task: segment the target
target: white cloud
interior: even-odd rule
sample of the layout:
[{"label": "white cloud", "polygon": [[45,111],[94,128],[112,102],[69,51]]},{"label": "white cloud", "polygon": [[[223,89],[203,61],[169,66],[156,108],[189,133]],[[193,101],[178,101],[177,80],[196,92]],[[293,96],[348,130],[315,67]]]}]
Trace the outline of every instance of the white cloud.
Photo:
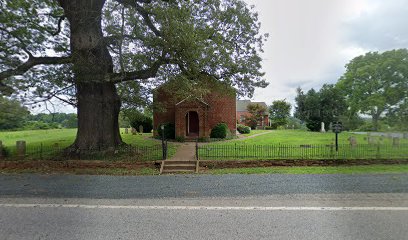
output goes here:
[{"label": "white cloud", "polygon": [[[407,39],[405,23],[408,23],[406,6],[408,1],[400,0],[385,1],[375,0],[277,0],[245,0],[248,4],[255,5],[255,9],[259,12],[259,18],[262,24],[261,31],[270,33],[270,37],[265,46],[263,69],[266,73],[266,79],[271,85],[265,89],[257,89],[253,99],[260,101],[264,101],[268,104],[277,99],[286,99],[293,103],[298,85],[306,90],[312,88],[319,89],[323,83],[335,83],[343,73],[345,64],[355,57],[369,51],[393,48],[397,46],[403,47]],[[379,37],[379,32],[384,32],[389,34],[384,34]]]}]

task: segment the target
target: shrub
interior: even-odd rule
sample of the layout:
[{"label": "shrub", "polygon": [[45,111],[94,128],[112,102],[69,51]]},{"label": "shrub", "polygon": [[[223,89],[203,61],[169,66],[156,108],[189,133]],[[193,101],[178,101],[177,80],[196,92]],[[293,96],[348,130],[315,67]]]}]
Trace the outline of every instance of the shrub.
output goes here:
[{"label": "shrub", "polygon": [[271,126],[265,126],[265,130],[273,130],[275,129]]},{"label": "shrub", "polygon": [[175,139],[177,142],[185,142],[185,137],[183,136],[176,136]]},{"label": "shrub", "polygon": [[1,155],[5,158],[10,156],[10,151],[7,147],[3,146],[0,146],[0,150],[2,154]]},{"label": "shrub", "polygon": [[131,127],[132,127],[138,131],[139,131],[139,126],[143,126],[143,133],[149,133],[152,131],[153,127],[153,125],[152,118],[149,117],[142,114],[143,113],[137,113],[139,114],[135,114],[130,117],[130,123]]},{"label": "shrub", "polygon": [[167,139],[175,139],[175,125],[172,123],[162,123],[164,124],[159,124],[158,129],[157,129],[159,137],[161,138],[162,134],[161,125],[164,125],[164,137]]},{"label": "shrub", "polygon": [[272,122],[270,127],[272,131],[273,130],[276,130],[278,127],[278,123],[274,122]]},{"label": "shrub", "polygon": [[205,137],[200,137],[196,140],[199,142],[209,142],[210,141],[209,138]]},{"label": "shrub", "polygon": [[227,125],[224,123],[219,123],[211,130],[210,137],[213,138],[218,138],[222,139],[226,138],[229,130]]},{"label": "shrub", "polygon": [[316,119],[309,119],[307,123],[306,122],[306,127],[311,131],[319,132],[318,131],[320,130],[321,126],[321,121]]},{"label": "shrub", "polygon": [[251,128],[247,126],[240,124],[238,124],[237,127],[238,132],[242,134],[249,134],[251,130]]}]

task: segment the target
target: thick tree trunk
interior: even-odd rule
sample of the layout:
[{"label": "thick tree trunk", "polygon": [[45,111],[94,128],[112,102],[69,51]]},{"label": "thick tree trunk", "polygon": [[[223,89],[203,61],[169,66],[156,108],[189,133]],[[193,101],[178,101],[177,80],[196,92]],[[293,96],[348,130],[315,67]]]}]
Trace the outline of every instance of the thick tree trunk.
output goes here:
[{"label": "thick tree trunk", "polygon": [[97,83],[92,83],[78,84],[77,88],[78,104],[78,130],[74,146],[75,148],[84,149],[93,149],[102,150],[114,148],[123,143],[122,142],[119,131],[118,117],[120,109],[120,100],[113,83]]},{"label": "thick tree trunk", "polygon": [[101,23],[102,10],[105,0],[60,0],[60,3],[70,23],[70,41],[73,60],[73,68],[77,93],[78,107],[78,130],[75,142],[71,148],[85,150],[102,150],[115,148],[122,143],[119,131],[118,117],[121,104],[116,88],[114,84],[106,80],[106,76],[113,72],[113,68],[112,59],[103,38]]}]

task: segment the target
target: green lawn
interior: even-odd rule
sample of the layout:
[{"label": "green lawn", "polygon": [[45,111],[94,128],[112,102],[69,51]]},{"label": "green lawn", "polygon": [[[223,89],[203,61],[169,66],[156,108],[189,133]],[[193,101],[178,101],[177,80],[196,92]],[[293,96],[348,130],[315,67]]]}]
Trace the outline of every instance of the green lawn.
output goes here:
[{"label": "green lawn", "polygon": [[380,165],[358,166],[343,166],[315,167],[316,166],[308,167],[269,167],[247,168],[243,168],[217,169],[209,170],[204,173],[217,174],[365,174],[372,173],[370,174],[403,173],[408,173],[408,165],[404,165]]},{"label": "green lawn", "polygon": [[[26,141],[27,154],[37,153],[41,147],[43,152],[41,154],[53,153],[57,149],[61,149],[67,147],[72,144],[75,139],[77,129],[52,129],[48,130],[34,130],[22,131],[0,132],[0,139],[5,147],[9,149],[12,154],[15,150],[16,141],[22,140]],[[121,135],[124,142],[133,146],[142,149],[139,151],[147,151],[149,148],[154,150],[154,156],[148,156],[154,160],[159,160],[161,155],[161,149],[160,151],[161,142],[148,137],[153,134],[147,133],[140,135],[124,134],[124,129],[121,129]],[[172,156],[176,150],[176,145],[169,143],[169,156]]]},{"label": "green lawn", "polygon": [[[392,139],[381,137],[373,137],[375,144],[368,144],[367,136],[345,132],[339,134],[339,150],[337,153],[334,146],[335,138],[335,133],[326,133],[312,132],[297,130],[277,130],[270,133],[245,139],[241,139],[225,142],[214,143],[201,146],[199,150],[200,159],[218,160],[263,159],[334,159],[344,159],[401,158],[408,158],[408,139],[401,139],[399,146],[392,146]],[[351,136],[355,137],[357,141],[357,146],[352,147],[348,140]]]},{"label": "green lawn", "polygon": [[[256,131],[271,131],[271,133],[239,141],[240,143],[251,144],[263,145],[274,144],[292,144],[296,145],[307,144],[331,144],[335,142],[335,134],[330,132],[326,133],[303,131],[305,130],[253,130]],[[349,144],[348,138],[352,136],[356,137],[357,143],[360,144],[367,144],[368,142],[365,135],[349,133],[350,132],[343,132],[338,135],[339,139],[339,144]],[[371,137],[382,144],[391,144],[392,140],[387,138]],[[408,144],[408,139],[401,139],[401,143],[405,143]],[[236,144],[232,141],[225,144]]]},{"label": "green lawn", "polygon": [[241,134],[240,136],[248,137],[254,135],[266,132],[271,132],[271,130],[251,130],[249,134]]}]

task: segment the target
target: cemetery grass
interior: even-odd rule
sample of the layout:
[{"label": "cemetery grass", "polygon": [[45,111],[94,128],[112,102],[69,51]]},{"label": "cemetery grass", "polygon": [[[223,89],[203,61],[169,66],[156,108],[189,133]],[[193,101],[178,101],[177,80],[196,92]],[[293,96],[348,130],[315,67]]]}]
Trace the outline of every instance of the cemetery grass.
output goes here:
[{"label": "cemetery grass", "polygon": [[[400,139],[400,147],[392,148],[392,139],[384,137],[372,136],[372,140],[375,144],[368,144],[367,135],[357,134],[346,132],[339,133],[339,155],[335,156],[333,147],[335,143],[335,134],[331,132],[326,133],[303,131],[305,130],[272,130],[271,133],[253,137],[234,140],[226,142],[213,143],[201,146],[199,151],[200,159],[207,160],[245,160],[292,159],[306,159],[310,158],[317,159],[335,158],[342,159],[374,159],[380,156],[389,156],[393,159],[401,158],[404,159],[408,157],[408,139]],[[349,140],[350,137],[354,137],[357,142],[356,148],[351,148]],[[313,157],[307,156],[312,154]],[[300,146],[304,146],[303,150]]]},{"label": "cemetery grass", "polygon": [[300,167],[296,166],[292,167],[266,167],[244,168],[233,168],[215,169],[205,170],[201,172],[204,174],[212,174],[216,175],[221,174],[376,174],[399,173],[408,173],[408,164],[397,164],[395,165],[373,165],[351,166],[310,166]]},{"label": "cemetery grass", "polygon": [[247,137],[258,134],[266,132],[271,132],[271,130],[251,130],[249,134],[241,134],[242,136]]},{"label": "cemetery grass", "polygon": [[[65,148],[69,146],[74,142],[77,130],[78,129],[49,129],[47,130],[34,130],[16,131],[0,132],[0,141],[2,141],[3,146],[7,148],[10,152],[14,152],[16,147],[16,142],[21,140],[26,141],[27,151],[28,156],[31,149],[37,149],[41,147],[45,149],[52,149],[56,145],[61,149]],[[149,137],[153,135],[151,133],[147,133],[132,135],[131,133],[127,134],[124,134],[124,129],[120,129],[121,136],[123,141],[127,144],[137,147],[146,147],[161,146],[161,142]],[[168,153],[170,157],[175,153],[176,149],[176,145],[171,143],[168,144],[169,148]]]},{"label": "cemetery grass", "polygon": [[[335,140],[335,134],[331,132],[323,133],[317,132],[313,132],[302,130],[263,130],[266,131],[271,131],[271,134],[266,134],[247,139],[243,139],[237,142],[235,141],[231,141],[224,144],[229,144],[233,145],[235,143],[264,145],[273,144],[303,145],[310,144],[308,145],[319,144],[334,144]],[[341,132],[338,136],[339,144],[349,144],[348,138],[352,136],[356,138],[358,144],[365,144],[368,142],[364,138],[368,136],[360,134],[356,134],[349,132]],[[392,144],[392,140],[384,137],[380,141],[380,137],[373,136],[374,141],[383,144]],[[402,144],[408,144],[408,139],[401,139],[400,142]]]}]

